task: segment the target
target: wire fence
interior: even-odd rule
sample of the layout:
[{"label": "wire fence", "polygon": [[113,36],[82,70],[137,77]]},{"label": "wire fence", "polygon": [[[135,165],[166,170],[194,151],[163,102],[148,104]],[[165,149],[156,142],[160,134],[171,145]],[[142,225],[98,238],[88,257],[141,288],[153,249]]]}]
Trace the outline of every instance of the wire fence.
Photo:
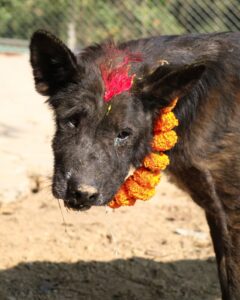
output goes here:
[{"label": "wire fence", "polygon": [[[174,34],[221,31],[236,31],[240,30],[240,0],[158,0],[43,0],[0,0],[0,49],[8,46],[12,48],[15,40],[15,46],[23,47],[27,45],[27,42],[18,42],[23,40],[28,41],[34,30],[41,28],[49,30],[57,35],[61,38],[72,48],[76,47],[81,48],[91,43],[96,42],[112,37],[116,40],[125,40],[161,34]],[[13,41],[8,43],[9,39]]]}]

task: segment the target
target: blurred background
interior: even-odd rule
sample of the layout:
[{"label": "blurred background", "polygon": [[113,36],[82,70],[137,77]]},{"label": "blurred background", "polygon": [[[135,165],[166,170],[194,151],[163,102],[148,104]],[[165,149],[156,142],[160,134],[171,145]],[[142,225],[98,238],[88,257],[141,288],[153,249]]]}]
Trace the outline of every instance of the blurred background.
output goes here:
[{"label": "blurred background", "polygon": [[93,42],[98,42],[111,36],[118,40],[126,40],[145,36],[163,34],[174,34],[207,32],[220,31],[235,31],[240,30],[240,0],[228,0],[224,1],[220,0],[202,0],[198,1],[190,0],[122,0],[118,1],[110,0],[57,0],[53,1],[45,0],[0,0],[0,50],[27,47],[29,39],[33,31],[40,28],[44,28],[50,30],[61,38],[72,48],[78,47],[83,47]]},{"label": "blurred background", "polygon": [[93,208],[85,213],[68,212],[62,206],[62,213],[59,208],[58,203],[51,195],[51,179],[53,164],[51,141],[54,131],[54,124],[52,114],[46,103],[46,99],[35,92],[28,51],[29,39],[35,30],[41,28],[49,30],[58,36],[72,49],[78,49],[110,37],[120,41],[162,34],[176,34],[240,30],[240,0],[113,0],[0,0],[0,258],[0,300],[7,300],[123,300],[144,300],[151,299],[174,300],[213,300],[220,299],[220,294],[213,251],[203,211],[192,202],[188,196],[171,184],[163,176],[155,197],[146,203],[139,200],[133,208],[121,208],[113,212],[107,212],[104,207]]}]

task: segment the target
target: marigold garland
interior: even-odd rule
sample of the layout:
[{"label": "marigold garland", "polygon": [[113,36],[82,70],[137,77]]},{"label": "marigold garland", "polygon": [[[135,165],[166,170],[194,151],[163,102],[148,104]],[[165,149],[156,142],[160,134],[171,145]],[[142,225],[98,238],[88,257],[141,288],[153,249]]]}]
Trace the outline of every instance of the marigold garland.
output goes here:
[{"label": "marigold garland", "polygon": [[177,142],[177,133],[172,129],[178,125],[178,121],[173,112],[172,111],[177,103],[178,98],[175,98],[169,106],[161,110],[159,116],[154,125],[153,132],[154,133],[151,145],[154,152],[152,152],[145,157],[143,161],[143,165],[134,171],[133,175],[127,178],[114,197],[108,204],[111,208],[117,208],[121,206],[130,206],[134,205],[137,199],[146,201],[154,195],[156,186],[160,180],[160,172],[166,168],[170,162],[169,157],[165,154],[163,152],[171,149]]}]

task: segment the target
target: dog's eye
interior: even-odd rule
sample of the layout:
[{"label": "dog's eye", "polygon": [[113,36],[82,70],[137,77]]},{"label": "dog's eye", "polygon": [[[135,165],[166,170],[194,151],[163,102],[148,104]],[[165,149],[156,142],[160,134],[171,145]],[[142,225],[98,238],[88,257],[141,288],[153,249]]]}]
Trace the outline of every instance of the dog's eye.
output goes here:
[{"label": "dog's eye", "polygon": [[80,116],[81,115],[78,114],[74,115],[70,117],[66,120],[66,123],[67,127],[72,128],[77,128],[79,126],[80,120]]},{"label": "dog's eye", "polygon": [[125,140],[129,137],[130,133],[129,131],[123,131],[119,133],[117,137],[119,140]]},{"label": "dog's eye", "polygon": [[127,129],[125,130],[124,130],[120,132],[119,133],[115,139],[115,145],[117,146],[122,144],[128,139],[131,134],[131,131]]}]

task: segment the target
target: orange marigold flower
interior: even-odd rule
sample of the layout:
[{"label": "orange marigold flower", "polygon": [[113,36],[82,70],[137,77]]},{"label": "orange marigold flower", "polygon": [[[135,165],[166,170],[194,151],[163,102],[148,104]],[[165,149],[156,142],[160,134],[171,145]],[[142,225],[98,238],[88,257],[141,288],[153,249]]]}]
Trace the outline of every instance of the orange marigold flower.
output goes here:
[{"label": "orange marigold flower", "polygon": [[171,131],[161,133],[154,135],[152,143],[152,146],[153,150],[158,151],[165,151],[170,149],[176,144],[177,140],[177,135],[175,131],[171,130]]},{"label": "orange marigold flower", "polygon": [[160,179],[160,172],[152,172],[144,167],[141,167],[137,169],[136,170],[133,174],[133,179],[141,186],[148,188],[153,188],[159,183]]},{"label": "orange marigold flower", "polygon": [[178,126],[178,121],[173,112],[170,112],[163,114],[159,117],[155,123],[154,128],[154,133],[163,132],[169,131],[175,127]]},{"label": "orange marigold flower", "polygon": [[114,208],[118,208],[122,205],[120,204],[118,204],[114,198],[113,200],[111,200],[108,204],[109,207]]},{"label": "orange marigold flower", "polygon": [[128,191],[128,195],[136,199],[145,200],[147,200],[152,197],[155,193],[155,189],[153,188],[147,188],[140,185],[135,181],[134,182],[133,176],[131,176],[126,180],[125,185]]},{"label": "orange marigold flower", "polygon": [[154,172],[159,170],[163,170],[168,166],[170,162],[168,157],[166,154],[162,153],[150,153],[149,155],[145,157],[143,161],[143,165],[150,170]]},{"label": "orange marigold flower", "polygon": [[115,206],[112,208],[116,208],[122,206],[130,206],[135,204],[136,200],[129,196],[124,184],[123,184],[118,191],[114,197],[114,199],[109,203],[113,206],[110,207]]}]

